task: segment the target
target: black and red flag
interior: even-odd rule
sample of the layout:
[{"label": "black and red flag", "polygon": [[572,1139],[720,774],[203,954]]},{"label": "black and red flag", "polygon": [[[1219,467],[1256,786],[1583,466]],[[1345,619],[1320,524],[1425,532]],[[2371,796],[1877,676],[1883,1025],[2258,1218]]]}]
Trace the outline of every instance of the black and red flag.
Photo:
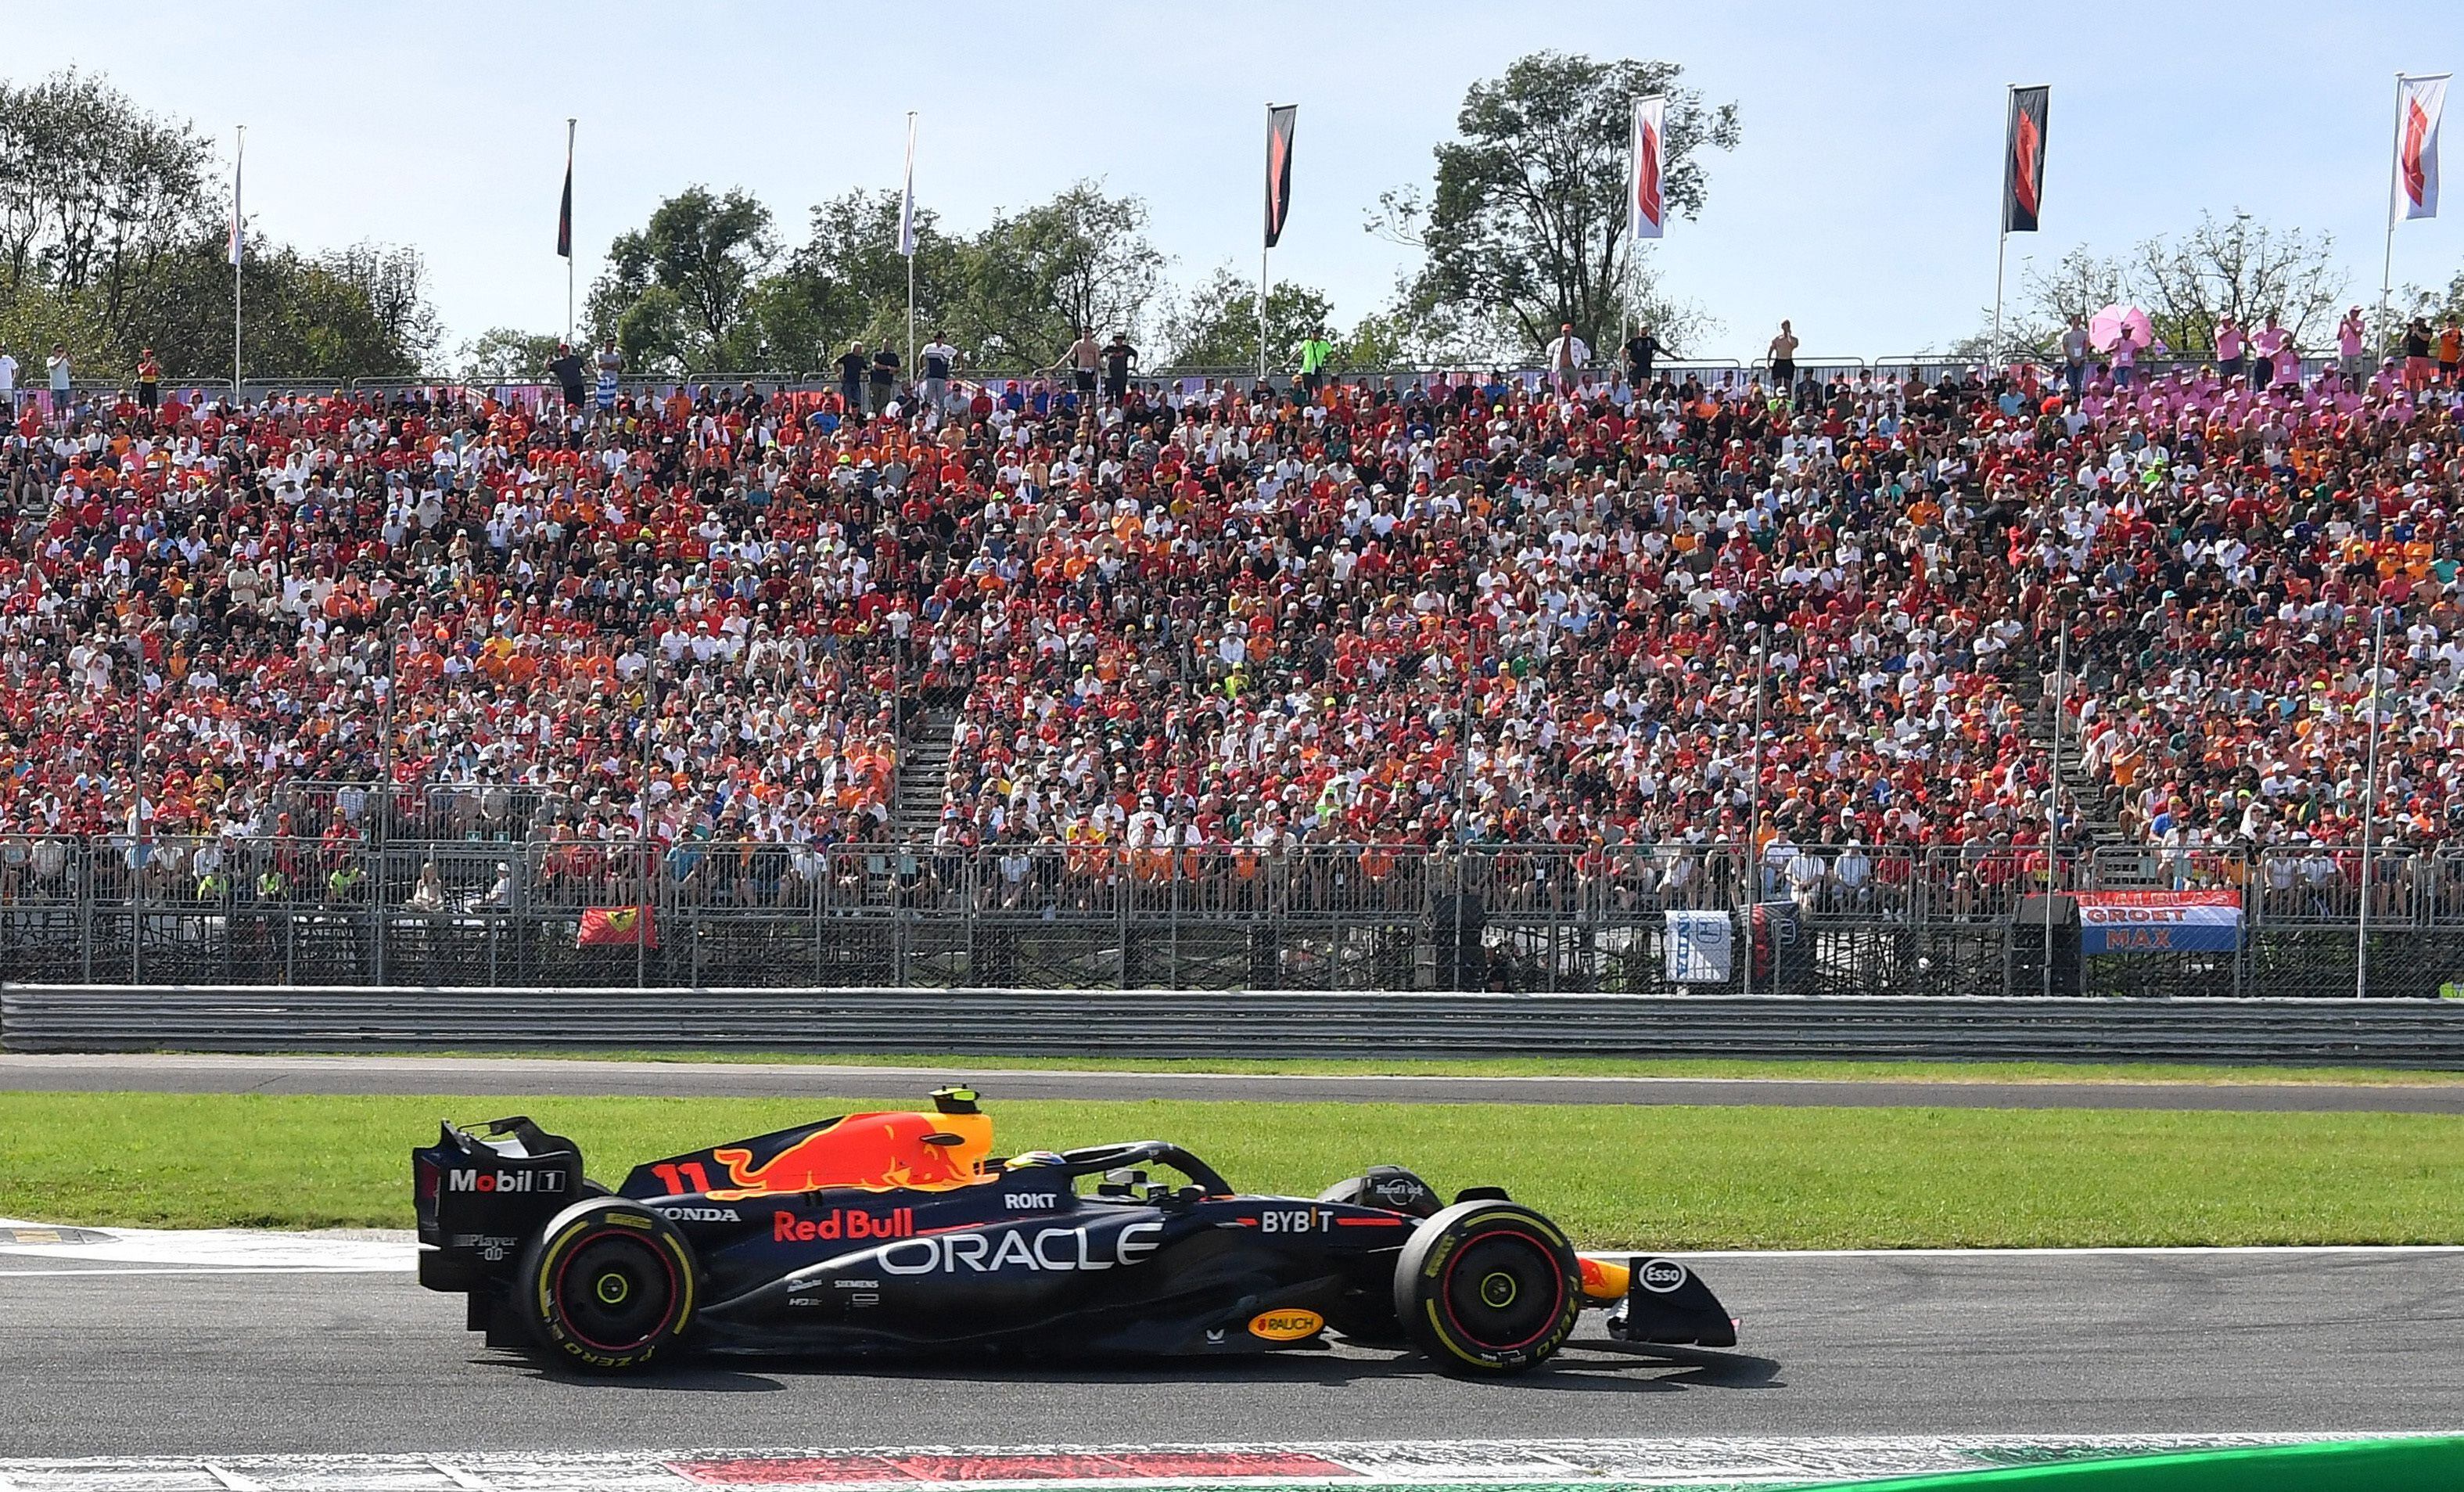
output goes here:
[{"label": "black and red flag", "polygon": [[1291,177],[1291,155],[1297,105],[1268,106],[1265,233],[1265,246],[1269,249],[1276,247],[1287,215]]},{"label": "black and red flag", "polygon": [[556,252],[561,256],[572,258],[573,147],[571,129],[569,125],[567,172],[564,181],[561,205]]},{"label": "black and red flag", "polygon": [[2006,177],[2003,198],[2002,232],[2037,232],[2044,162],[2049,88],[2045,86],[2011,88],[2009,125],[2005,156]]}]

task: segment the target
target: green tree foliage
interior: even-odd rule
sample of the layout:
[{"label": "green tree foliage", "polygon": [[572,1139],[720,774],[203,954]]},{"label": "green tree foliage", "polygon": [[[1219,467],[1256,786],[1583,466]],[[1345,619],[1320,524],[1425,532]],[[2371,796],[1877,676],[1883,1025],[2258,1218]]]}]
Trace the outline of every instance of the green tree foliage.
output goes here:
[{"label": "green tree foliage", "polygon": [[[660,205],[645,228],[618,236],[588,301],[593,335],[615,337],[634,368],[675,373],[823,369],[854,340],[903,346],[907,331],[908,261],[898,249],[899,196],[894,191],[851,191],[811,208],[806,242],[782,257],[766,208],[738,189],[719,196],[696,186]],[[1146,235],[1147,208],[1138,197],[1108,195],[1097,184],[1081,182],[1044,203],[1001,215],[973,238],[945,235],[932,213],[918,209],[915,274],[917,337],[946,329],[977,367],[1018,369],[1054,362],[1081,325],[1138,335],[1160,288],[1163,257]]]},{"label": "green tree foliage", "polygon": [[1630,308],[1661,325],[1667,340],[1680,317],[1660,296],[1650,264],[1628,239],[1626,203],[1633,99],[1660,93],[1668,99],[1661,189],[1669,208],[1690,219],[1699,213],[1708,189],[1703,148],[1733,149],[1741,136],[1736,105],[1706,106],[1699,91],[1677,86],[1678,64],[1628,59],[1611,62],[1543,51],[1518,58],[1501,77],[1473,84],[1457,118],[1458,138],[1437,145],[1435,181],[1427,193],[1411,186],[1385,193],[1369,229],[1421,252],[1424,260],[1397,309],[1429,338],[1478,355],[1529,357],[1538,352],[1569,321],[1596,348],[1615,344]]},{"label": "green tree foliage", "polygon": [[[2318,346],[2331,340],[2350,276],[2335,260],[2333,234],[2272,227],[2238,209],[2222,219],[2207,211],[2184,233],[2147,237],[2123,254],[2101,255],[2083,244],[2073,247],[2047,271],[2027,263],[2004,310],[2002,355],[2053,356],[2074,317],[2083,321],[2107,304],[2136,305],[2147,311],[2157,341],[2177,353],[2203,354],[2212,351],[2214,324],[2226,313],[2252,329],[2273,317],[2303,346]],[[1991,309],[1985,309],[1981,331],[1952,346],[1953,355],[1984,357],[1991,350]]]},{"label": "green tree foliage", "polygon": [[697,185],[662,203],[643,228],[619,235],[608,248],[607,264],[588,296],[588,319],[594,339],[616,340],[632,367],[646,371],[673,372],[749,368],[760,362],[759,321],[748,314],[756,288],[780,254],[768,208],[738,188],[720,195]]},{"label": "green tree foliage", "polygon": [[509,327],[495,327],[461,345],[455,371],[466,383],[480,384],[538,380],[563,339],[557,333],[530,333]]},{"label": "green tree foliage", "polygon": [[[1222,264],[1184,297],[1172,302],[1162,319],[1163,355],[1156,360],[1156,366],[1255,368],[1259,355],[1256,281]],[[1267,358],[1271,369],[1287,370],[1300,342],[1322,328],[1333,339],[1332,302],[1322,291],[1294,282],[1271,284],[1267,298]]]},{"label": "green tree foliage", "polygon": [[[71,70],[22,86],[0,80],[0,340],[24,351],[64,344],[81,377],[126,377],[148,346],[173,379],[227,379],[231,360],[231,277],[227,242],[229,204],[213,146],[188,123],[150,114],[99,77]],[[423,264],[414,250],[369,243],[313,256],[251,235],[245,272],[245,362],[249,374],[342,379],[415,373],[439,339]]]}]

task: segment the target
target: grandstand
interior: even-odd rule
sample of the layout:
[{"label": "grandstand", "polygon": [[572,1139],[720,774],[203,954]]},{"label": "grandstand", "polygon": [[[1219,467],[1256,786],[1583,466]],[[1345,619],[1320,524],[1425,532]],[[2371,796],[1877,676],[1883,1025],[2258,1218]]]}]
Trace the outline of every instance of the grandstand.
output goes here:
[{"label": "grandstand", "polygon": [[[1781,901],[1860,940],[1827,968],[1865,983],[2007,982],[2010,953],[1959,929],[2009,923],[2026,893],[2052,888],[2233,888],[2257,924],[2433,928],[2464,915],[2464,879],[2445,858],[2464,750],[2450,700],[2464,667],[2451,492],[2458,465],[2453,390],[2393,362],[2374,373],[2321,364],[2263,389],[2209,365],[2140,366],[2136,383],[2036,369],[1813,367],[1779,388],[1750,370],[1595,371],[1564,390],[1530,373],[1414,373],[1334,380],[1311,397],[1274,380],[1152,381],[1097,400],[1036,378],[988,378],[866,415],[823,380],[626,385],[570,409],[554,387],[388,386],[324,392],[21,394],[0,479],[11,498],[0,579],[0,871],[13,973],[60,977],[69,944],[156,971],[297,977],[303,936],[362,978],[426,948],[436,978],[648,976],[646,947],[591,975],[533,953],[507,966],[436,968],[436,929],[641,903],[726,929],[737,950],[669,979],[779,971],[775,924],[812,922],[784,976],[1010,980],[1458,983],[1431,909],[1471,895],[1545,984],[1590,985],[1662,909]],[[894,911],[888,952],[820,931],[829,909]],[[2386,671],[2372,795],[2369,659],[2384,616]],[[242,931],[254,907],[288,909],[280,934]],[[372,946],[332,907],[372,908]],[[1171,949],[1134,930],[1168,910]],[[1036,926],[1080,927],[1062,953]]]}]

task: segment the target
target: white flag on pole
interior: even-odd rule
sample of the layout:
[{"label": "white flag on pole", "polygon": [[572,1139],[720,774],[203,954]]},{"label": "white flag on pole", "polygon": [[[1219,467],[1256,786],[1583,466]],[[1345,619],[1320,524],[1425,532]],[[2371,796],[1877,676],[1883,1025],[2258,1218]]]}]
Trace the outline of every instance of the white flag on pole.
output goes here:
[{"label": "white flag on pole", "polygon": [[2396,137],[2396,189],[2393,207],[2393,221],[2437,216],[2438,178],[2437,137],[2449,74],[2400,77]]},{"label": "white flag on pole", "polygon": [[904,187],[899,229],[899,252],[913,259],[916,248],[913,178],[915,137],[915,117],[912,111],[909,116]]},{"label": "white flag on pole", "polygon": [[1656,96],[1638,99],[1634,105],[1630,194],[1630,234],[1637,239],[1662,237],[1664,211],[1661,172],[1665,98]]},{"label": "white flag on pole", "polygon": [[235,153],[233,184],[233,198],[229,233],[228,261],[235,269],[241,266],[243,258],[244,227],[241,193],[243,157]]}]

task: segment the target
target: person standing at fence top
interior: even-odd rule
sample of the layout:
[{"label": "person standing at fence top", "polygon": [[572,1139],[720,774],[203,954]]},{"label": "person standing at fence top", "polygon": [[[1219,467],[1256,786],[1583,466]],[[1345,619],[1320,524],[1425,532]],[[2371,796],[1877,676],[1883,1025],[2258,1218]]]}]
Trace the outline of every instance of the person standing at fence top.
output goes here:
[{"label": "person standing at fence top", "polygon": [[0,343],[0,417],[10,417],[14,415],[14,393],[16,377],[19,365],[17,360],[7,352],[5,343]]},{"label": "person standing at fence top", "polygon": [[1573,388],[1579,370],[1588,365],[1592,349],[1575,334],[1573,322],[1561,323],[1560,335],[1547,347],[1547,362],[1553,385],[1560,394],[1570,393]]},{"label": "person standing at fence top", "polygon": [[895,349],[887,341],[873,352],[869,372],[871,402],[869,412],[875,416],[883,415],[896,396],[901,373],[901,360]]},{"label": "person standing at fence top", "polygon": [[1793,333],[1791,321],[1783,318],[1779,332],[1771,339],[1768,349],[1772,388],[1774,392],[1783,395],[1793,394],[1796,371],[1794,355],[1800,345],[1800,340]]},{"label": "person standing at fence top", "polygon": [[2060,344],[2064,366],[2064,378],[2072,396],[2078,396],[2083,389],[2090,347],[2090,337],[2085,321],[2075,314],[2062,336]]},{"label": "person standing at fence top", "polygon": [[596,373],[595,406],[603,414],[612,414],[625,359],[615,340],[608,338],[595,359]]},{"label": "person standing at fence top", "polygon": [[2356,304],[2350,308],[2337,329],[2338,348],[2341,372],[2347,384],[2360,385],[2368,373],[2365,357],[2367,328],[2363,308]]},{"label": "person standing at fence top", "polygon": [[567,413],[577,413],[582,409],[584,400],[583,362],[567,343],[561,341],[557,344],[556,355],[546,362],[546,371],[559,385],[563,395]]},{"label": "person standing at fence top", "polygon": [[152,348],[148,347],[142,350],[136,370],[138,384],[139,406],[150,413],[159,407],[160,364]]},{"label": "person standing at fence top", "polygon": [[1103,349],[1104,395],[1107,401],[1117,404],[1125,400],[1129,389],[1132,369],[1139,357],[1125,332],[1117,332],[1111,341]]},{"label": "person standing at fence top", "polygon": [[2229,312],[2220,316],[2214,327],[2213,338],[2217,374],[2220,380],[2227,382],[2245,374],[2247,339],[2244,331]]},{"label": "person standing at fence top", "polygon": [[836,359],[835,364],[839,377],[840,391],[847,418],[859,421],[865,416],[864,386],[870,361],[864,342],[859,340],[850,342],[847,352]]},{"label": "person standing at fence top", "polygon": [[1076,338],[1064,357],[1071,371],[1074,391],[1081,405],[1091,402],[1097,388],[1097,370],[1103,356],[1103,346],[1094,339],[1090,328],[1079,326],[1076,330]]},{"label": "person standing at fence top", "polygon": [[918,353],[921,365],[920,397],[926,406],[937,411],[944,407],[950,380],[959,360],[959,350],[948,341],[946,331],[936,330],[932,340]]},{"label": "person standing at fence top", "polygon": [[47,362],[54,417],[65,416],[70,410],[72,376],[70,357],[63,343],[55,343]]},{"label": "person standing at fence top", "polygon": [[1298,349],[1298,384],[1305,396],[1313,402],[1322,387],[1325,369],[1331,356],[1332,349],[1330,341],[1326,339],[1323,327],[1313,327],[1309,335],[1301,343]]},{"label": "person standing at fence top", "polygon": [[1653,381],[1656,358],[1668,350],[1656,337],[1650,325],[1645,322],[1624,344],[1621,350],[1626,366],[1629,385],[1638,393]]},{"label": "person standing at fence top", "polygon": [[2292,345],[2291,334],[2278,324],[2275,316],[2271,313],[2265,319],[2261,329],[2252,340],[2252,350],[2255,360],[2253,386],[2262,390],[2278,382],[2293,383],[2299,381],[2298,354]]}]

